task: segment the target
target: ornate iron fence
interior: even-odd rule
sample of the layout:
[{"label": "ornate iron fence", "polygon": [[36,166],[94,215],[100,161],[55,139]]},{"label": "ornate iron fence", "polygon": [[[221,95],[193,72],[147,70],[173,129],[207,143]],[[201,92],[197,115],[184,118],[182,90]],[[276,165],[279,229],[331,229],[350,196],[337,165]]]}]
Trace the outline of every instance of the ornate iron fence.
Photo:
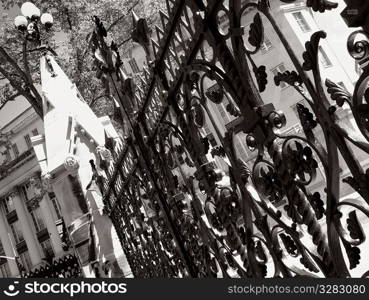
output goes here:
[{"label": "ornate iron fence", "polygon": [[82,277],[82,270],[80,266],[79,262],[76,256],[70,254],[63,257],[54,260],[44,266],[42,266],[28,273],[20,275],[23,278],[75,278]]},{"label": "ornate iron fence", "polygon": [[[106,155],[102,155],[100,167],[106,170],[106,176],[97,173],[95,178],[103,191],[107,214],[111,217],[135,277],[277,277],[308,276],[348,277],[361,260],[360,247],[366,240],[359,215],[369,217],[369,194],[368,175],[355,157],[354,148],[369,154],[367,89],[369,69],[365,63],[368,56],[368,41],[357,40],[358,31],[349,38],[349,51],[364,69],[353,96],[332,81],[321,82],[318,56],[319,42],[327,36],[323,31],[315,32],[307,42],[302,64],[274,19],[268,0],[252,1],[229,0],[227,5],[218,0],[167,0],[167,13],[160,12],[162,26],[156,28],[156,39],[151,41],[146,21],[133,15],[134,30],[131,37],[145,49],[148,63],[137,86],[124,72],[118,50],[114,43],[109,46],[105,43],[106,31],[99,19],[95,17],[96,27],[91,43],[101,78],[119,104],[126,131],[123,143],[114,143],[109,139],[106,147],[112,152],[113,163],[107,165]],[[281,41],[296,69],[275,75],[275,84],[285,83],[297,90],[310,106],[298,104],[297,109],[304,135],[283,135],[280,130],[287,123],[284,114],[262,100],[260,94],[267,85],[265,66],[256,66],[252,56],[259,51],[263,40],[263,25],[261,14],[266,18]],[[237,118],[223,135],[209,108],[209,102],[220,103],[225,99],[228,103],[227,110]],[[337,107],[349,105],[362,135],[358,139],[341,127],[337,115]],[[246,143],[249,149],[256,152],[256,160],[250,169],[235,151],[234,138],[239,131],[247,134]],[[351,173],[344,181],[355,189],[361,198],[354,200],[340,200],[340,157]],[[317,172],[319,162],[323,165],[325,176],[325,193],[310,192],[309,188]],[[312,9],[320,12],[336,8],[337,4],[324,0],[306,2]],[[212,148],[202,128],[209,119],[220,145]],[[241,22],[242,15],[251,8],[256,12],[249,32],[244,32]],[[220,29],[217,22],[220,12],[229,19],[228,32]],[[317,126],[322,129],[324,141],[317,138],[314,130]],[[225,160],[227,168],[220,169],[214,158]],[[216,83],[218,88],[206,90],[206,82]],[[284,207],[273,205],[281,200],[287,201]],[[357,26],[362,25],[358,20],[350,22]],[[247,43],[255,48],[251,50],[246,47]],[[332,99],[327,99],[326,88]]]}]

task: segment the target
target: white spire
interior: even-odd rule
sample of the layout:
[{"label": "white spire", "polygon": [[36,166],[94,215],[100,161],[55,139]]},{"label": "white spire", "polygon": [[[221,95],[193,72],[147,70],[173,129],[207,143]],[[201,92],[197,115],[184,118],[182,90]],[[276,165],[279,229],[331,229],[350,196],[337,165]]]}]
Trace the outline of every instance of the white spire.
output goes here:
[{"label": "white spire", "polygon": [[46,151],[49,173],[64,164],[66,158],[72,155],[78,155],[75,150],[76,144],[76,129],[78,125],[83,129],[88,139],[94,143],[94,147],[105,144],[105,137],[104,128],[100,121],[88,105],[81,99],[75,84],[73,84],[51,55],[46,55],[41,58],[41,79],[43,98],[45,137]]}]

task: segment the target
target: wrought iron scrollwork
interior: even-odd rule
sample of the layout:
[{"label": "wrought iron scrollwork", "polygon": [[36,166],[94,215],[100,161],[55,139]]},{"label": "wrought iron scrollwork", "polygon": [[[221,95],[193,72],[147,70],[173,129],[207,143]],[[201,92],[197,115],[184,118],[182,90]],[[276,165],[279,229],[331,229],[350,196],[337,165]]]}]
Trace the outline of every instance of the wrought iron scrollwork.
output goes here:
[{"label": "wrought iron scrollwork", "polygon": [[23,278],[77,278],[82,277],[82,270],[80,267],[77,257],[71,254],[65,256],[55,260],[28,273],[22,275]]},{"label": "wrought iron scrollwork", "polygon": [[[105,145],[113,152],[113,161],[105,166],[106,174],[101,184],[104,196],[105,212],[111,217],[134,275],[138,277],[271,277],[317,276],[338,277],[359,276],[351,271],[361,263],[360,245],[366,243],[362,220],[368,217],[369,192],[368,173],[357,160],[354,149],[358,148],[368,155],[368,66],[368,41],[357,39],[357,32],[349,38],[348,47],[350,53],[362,66],[363,72],[352,95],[331,80],[322,81],[318,56],[319,42],[327,36],[321,31],[314,33],[306,43],[302,64],[273,17],[268,0],[252,1],[207,1],[167,0],[167,13],[161,12],[162,28],[156,27],[156,39],[150,40],[146,22],[134,15],[133,39],[144,48],[149,63],[137,85],[124,74],[117,48],[106,45],[104,27],[97,18],[92,46],[101,77],[119,103],[123,118],[128,127],[126,136],[114,146]],[[301,125],[300,133],[285,135],[286,117],[270,103],[264,103],[260,94],[271,85],[279,86],[282,82],[294,88],[305,100],[308,105],[297,104],[296,109]],[[252,57],[261,50],[265,20],[280,39],[295,69],[277,73],[273,80],[268,80],[265,66],[256,64]],[[348,106],[361,133],[350,134],[340,121],[337,110],[344,106]],[[234,119],[224,130],[217,121],[213,109],[222,104]],[[334,1],[305,1],[317,13],[338,7]],[[347,183],[361,196],[354,200],[342,200],[340,186]],[[255,159],[245,162],[236,146],[240,135]],[[317,191],[311,188],[319,170],[324,173],[324,189]],[[248,32],[242,24],[244,13],[255,13]],[[349,175],[341,182],[340,167],[346,164]],[[221,18],[229,20],[226,25],[218,24]],[[316,129],[321,130],[323,138],[317,136]]]}]

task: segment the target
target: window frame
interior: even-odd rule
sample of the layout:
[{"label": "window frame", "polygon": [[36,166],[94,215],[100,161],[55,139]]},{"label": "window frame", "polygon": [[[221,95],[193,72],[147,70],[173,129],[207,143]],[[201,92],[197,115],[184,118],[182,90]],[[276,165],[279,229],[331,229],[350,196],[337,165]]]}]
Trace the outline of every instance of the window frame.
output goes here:
[{"label": "window frame", "polygon": [[46,229],[46,225],[44,220],[42,214],[40,207],[33,209],[30,213],[33,223],[37,232],[39,232],[45,229]]},{"label": "window frame", "polygon": [[139,73],[140,71],[140,70],[137,63],[136,59],[133,56],[128,62],[133,73],[134,74]]},{"label": "window frame", "polygon": [[294,19],[298,25],[300,29],[303,33],[307,33],[312,31],[312,29],[310,25],[307,21],[302,11],[296,11],[291,13]]},{"label": "window frame", "polygon": [[19,150],[18,145],[16,143],[12,143],[11,146],[13,152],[16,159],[18,157],[20,153]]},{"label": "window frame", "polygon": [[260,51],[264,54],[268,52],[274,48],[273,44],[270,39],[269,39],[265,36],[264,35],[264,39],[262,43],[261,42]]},{"label": "window frame", "polygon": [[[9,214],[13,212],[14,210],[15,212],[15,206],[13,201],[12,196],[9,195],[5,197],[3,203],[4,209],[6,214]],[[9,200],[11,203],[11,205],[8,204]],[[10,209],[11,208],[13,209]]]},{"label": "window frame", "polygon": [[11,229],[14,239],[17,245],[25,241],[25,239],[21,227],[20,229],[20,225],[19,220],[16,220],[9,225]]},{"label": "window frame", "polygon": [[62,214],[60,205],[57,198],[56,197],[54,193],[49,193],[49,196],[55,212],[56,217],[58,220],[62,219]]},{"label": "window frame", "polygon": [[32,143],[30,137],[29,133],[28,135],[27,133],[24,137],[24,139],[26,143],[28,149],[31,149],[32,147]]},{"label": "window frame", "polygon": [[12,158],[11,153],[9,148],[7,148],[4,152],[5,158],[6,156],[6,161],[8,162],[12,161]]},{"label": "window frame", "polygon": [[0,265],[0,278],[9,278],[11,277],[11,273],[9,265],[7,261],[1,264]]},{"label": "window frame", "polygon": [[[40,245],[42,249],[44,254],[47,258],[47,256],[55,257],[55,251],[52,244],[50,239],[47,239],[42,242],[40,242]],[[48,246],[45,245],[48,244]]]},{"label": "window frame", "polygon": [[27,250],[19,254],[19,258],[21,262],[22,265],[26,271],[27,272],[29,272],[32,268],[32,264],[28,249]]}]

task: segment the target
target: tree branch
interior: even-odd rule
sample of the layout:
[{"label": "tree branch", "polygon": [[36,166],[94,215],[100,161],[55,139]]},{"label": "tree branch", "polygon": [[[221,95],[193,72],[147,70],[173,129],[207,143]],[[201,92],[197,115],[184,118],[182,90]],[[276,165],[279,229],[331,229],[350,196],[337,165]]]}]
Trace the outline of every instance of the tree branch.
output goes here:
[{"label": "tree branch", "polygon": [[110,98],[110,94],[104,94],[100,95],[91,100],[91,102],[89,104],[90,107],[92,108],[95,104],[100,98],[106,97]]},{"label": "tree branch", "polygon": [[19,84],[19,83],[13,80],[12,77],[13,74],[10,73],[2,67],[0,65],[0,72],[9,82],[18,92],[22,94],[26,92]]},{"label": "tree branch", "polygon": [[119,48],[125,44],[125,43],[129,42],[132,38],[130,37],[124,40],[119,44],[116,46]]},{"label": "tree branch", "polygon": [[126,14],[123,15],[116,20],[111,24],[110,25],[106,30],[108,33],[112,28],[112,27],[116,26],[121,20],[128,16],[129,13],[139,4],[140,0],[138,0],[127,10]]},{"label": "tree branch", "polygon": [[72,31],[73,28],[70,16],[69,9],[67,8],[65,8],[65,12],[67,17],[67,22],[70,30]]},{"label": "tree branch", "polygon": [[10,63],[24,80],[27,82],[28,82],[28,78],[26,74],[24,72],[15,61],[5,50],[1,45],[0,48],[0,53],[6,61]]},{"label": "tree branch", "polygon": [[[10,73],[2,67],[0,65],[0,72],[18,92],[28,100],[36,112],[42,118],[43,116],[42,99],[36,88],[34,87],[33,83],[29,81],[27,76],[14,60],[10,57],[6,51],[0,46],[0,53],[18,72],[18,74],[15,73],[13,74]],[[11,76],[18,75],[24,81],[26,85],[31,91],[25,89],[16,81]]]}]

